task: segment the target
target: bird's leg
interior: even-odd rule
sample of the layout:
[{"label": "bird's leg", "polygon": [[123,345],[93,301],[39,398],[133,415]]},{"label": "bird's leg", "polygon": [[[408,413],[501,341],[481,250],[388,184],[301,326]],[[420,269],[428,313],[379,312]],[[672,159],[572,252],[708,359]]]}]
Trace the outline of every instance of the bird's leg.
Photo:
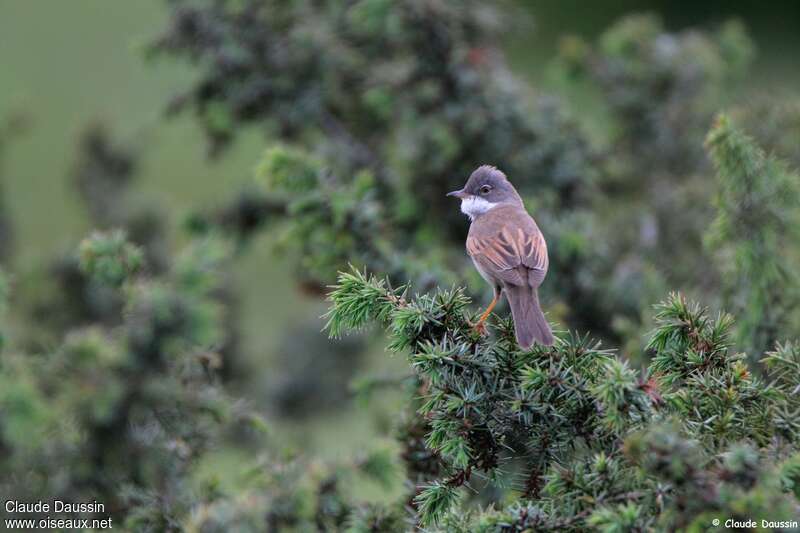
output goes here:
[{"label": "bird's leg", "polygon": [[479,320],[474,324],[469,325],[477,332],[482,335],[486,335],[486,328],[484,323],[498,302],[502,291],[497,289],[499,288],[494,288],[494,295],[493,299],[489,305],[479,318]]}]

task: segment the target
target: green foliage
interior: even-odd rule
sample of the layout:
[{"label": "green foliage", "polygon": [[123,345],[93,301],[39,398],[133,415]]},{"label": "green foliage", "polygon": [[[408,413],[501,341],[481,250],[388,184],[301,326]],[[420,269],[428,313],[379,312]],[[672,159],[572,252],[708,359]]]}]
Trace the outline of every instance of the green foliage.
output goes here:
[{"label": "green foliage", "polygon": [[387,282],[380,280],[354,269],[351,273],[345,273],[340,276],[338,285],[334,286],[329,296],[334,305],[333,309],[327,314],[328,322],[326,328],[333,337],[339,337],[346,331],[358,330],[366,326],[370,322],[376,321],[385,322],[393,309],[391,300],[399,298],[396,291],[386,289]]},{"label": "green foliage", "polygon": [[790,243],[797,242],[797,235],[800,195],[799,177],[788,170],[785,164],[774,157],[768,157],[755,141],[733,125],[728,117],[721,115],[709,133],[706,142],[717,171],[718,191],[716,198],[716,218],[707,235],[708,246],[714,251],[725,283],[726,305],[741,317],[739,340],[744,347],[758,354],[770,348],[785,330],[789,313],[799,302],[793,265],[796,257]]},{"label": "green foliage", "polygon": [[778,96],[757,95],[746,105],[738,106],[730,110],[728,114],[732,123],[755,138],[758,143],[768,153],[785,160],[792,169],[800,166],[800,156],[797,152],[796,148],[800,142],[800,100],[795,96],[787,94]]},{"label": "green foliage", "polygon": [[[135,531],[263,530],[265,518],[270,530],[321,528],[327,530],[404,523],[403,510],[355,501],[347,487],[366,482],[384,488],[399,480],[392,448],[366,449],[356,458],[328,463],[292,456],[272,437],[262,411],[231,395],[230,380],[239,363],[235,298],[232,292],[230,270],[240,246],[213,226],[191,234],[175,252],[166,247],[162,214],[137,200],[129,186],[135,178],[136,155],[121,144],[112,143],[103,128],[93,127],[83,136],[73,177],[94,224],[98,227],[72,251],[41,272],[26,272],[13,301],[15,334],[4,350],[0,374],[1,493],[25,501],[60,499],[66,501],[102,501],[118,525]],[[343,392],[353,368],[340,363],[359,359],[327,359],[337,352],[323,343],[316,323],[317,344],[303,348],[312,357],[320,357],[336,372],[326,372],[317,391],[334,407],[335,379]],[[301,387],[288,387],[278,407],[294,402],[314,382],[304,379]],[[0,302],[5,306],[9,277],[2,275]],[[359,355],[361,341],[342,347]]]},{"label": "green foliage", "polygon": [[800,456],[795,455],[783,464],[780,471],[781,488],[786,492],[792,492],[796,498],[800,499]]},{"label": "green foliage", "polygon": [[403,531],[407,526],[403,516],[399,511],[392,509],[388,509],[382,506],[376,505],[369,505],[357,509],[348,521],[346,531],[349,533],[371,533],[377,531]]},{"label": "green foliage", "polygon": [[561,64],[567,71],[587,78],[600,89],[610,108],[612,118],[619,122],[616,141],[632,149],[627,164],[652,166],[654,158],[667,170],[692,170],[703,155],[699,142],[707,127],[707,121],[729,91],[731,84],[744,75],[754,55],[754,46],[742,24],[734,20],[723,23],[714,33],[703,33],[691,30],[675,33],[665,31],[662,21],[653,14],[626,16],[601,34],[594,48],[574,37],[564,42]]},{"label": "green foliage", "polygon": [[268,188],[275,191],[284,191],[288,193],[310,192],[318,185],[318,181],[321,170],[319,163],[302,151],[291,147],[276,146],[269,149],[264,155],[256,170],[256,176],[265,181]]},{"label": "green foliage", "polygon": [[420,523],[425,526],[429,526],[436,525],[441,519],[443,514],[447,511],[455,504],[458,499],[458,493],[452,486],[436,482],[423,488],[419,495],[415,496],[414,503],[417,505],[420,518]]},{"label": "green foliage", "polygon": [[[676,411],[682,421],[705,441],[712,441],[715,448],[747,437],[762,445],[777,431],[773,410],[778,409],[787,399],[776,390],[753,375],[744,361],[746,354],[730,352],[730,335],[734,320],[728,315],[719,314],[715,320],[708,318],[706,310],[686,303],[682,297],[673,294],[668,301],[661,305],[656,316],[657,328],[648,346],[655,352],[651,368],[664,384],[663,398]],[[799,434],[794,432],[790,437],[794,441]]]},{"label": "green foliage", "polygon": [[[582,335],[561,335],[552,348],[518,349],[508,321],[496,321],[491,338],[476,336],[468,325],[467,300],[456,290],[411,297],[407,288],[400,293],[373,276],[357,270],[342,274],[330,294],[329,330],[339,335],[350,327],[357,329],[376,321],[387,331],[390,350],[405,350],[419,382],[417,414],[428,428],[424,446],[433,451],[442,468],[419,487],[412,500],[421,526],[461,531],[500,531],[504,527],[543,529],[597,528],[606,531],[656,528],[669,530],[708,523],[714,517],[742,516],[767,517],[799,507],[781,492],[793,490],[793,463],[781,466],[774,460],[798,449],[796,391],[782,384],[787,381],[796,389],[796,355],[791,345],[767,356],[766,370],[774,384],[766,385],[750,371],[743,355],[730,352],[733,320],[725,313],[712,320],[705,309],[674,293],[656,309],[656,326],[648,343],[653,362],[641,377],[611,353]],[[510,491],[502,478],[511,474],[511,494],[495,502],[519,501],[501,511],[470,513],[470,497],[460,488],[480,478],[482,490]],[[782,485],[775,483],[772,472],[781,469]]]},{"label": "green foliage", "polygon": [[[214,318],[204,315],[216,305],[208,295],[198,294],[166,277],[160,280],[133,277],[142,253],[117,232],[107,235],[95,234],[81,245],[82,265],[97,282],[111,284],[124,301],[125,312],[119,328],[107,329],[98,325],[68,333],[60,346],[48,353],[32,355],[10,352],[2,369],[4,383],[16,383],[13,388],[6,387],[2,406],[7,416],[3,424],[4,441],[16,451],[4,457],[4,469],[31,473],[24,494],[48,494],[91,499],[93,494],[104,493],[109,505],[121,505],[123,496],[118,490],[137,479],[144,486],[176,482],[175,478],[210,440],[218,424],[235,419],[237,410],[203,373],[203,356],[216,342]],[[20,429],[16,420],[30,425],[27,444],[19,441]],[[56,439],[30,439],[31,435],[61,435]],[[57,464],[59,475],[53,476],[52,467]],[[41,462],[43,456],[53,462]]]},{"label": "green foliage", "polygon": [[754,55],[753,44],[741,23],[728,20],[713,32],[691,28],[678,32],[667,31],[658,16],[650,14],[625,16],[590,43],[576,37],[566,37],[554,67],[566,90],[582,89],[599,99],[594,105],[600,112],[599,138],[604,148],[601,182],[606,195],[595,200],[593,212],[606,214],[588,222],[581,232],[588,241],[566,262],[557,268],[573,268],[573,263],[593,264],[577,277],[592,288],[583,290],[592,296],[581,300],[581,308],[595,309],[589,322],[570,321],[572,326],[594,329],[606,316],[613,318],[608,328],[626,341],[625,351],[635,359],[643,347],[634,340],[640,337],[652,302],[671,287],[689,287],[703,290],[708,287],[708,261],[700,246],[708,220],[708,203],[713,196],[701,143],[711,118],[725,102],[738,99],[738,85]]},{"label": "green foliage", "polygon": [[[279,235],[278,249],[292,253],[300,283],[321,293],[348,264],[386,274],[396,286],[410,281],[425,291],[468,279],[466,293],[474,297],[484,286],[463,256],[464,220],[444,193],[460,185],[475,166],[489,162],[505,170],[522,194],[548,237],[551,270],[542,295],[559,321],[616,343],[625,340],[625,351],[636,360],[642,350],[640,339],[652,302],[672,286],[706,288],[719,275],[708,267],[702,244],[712,190],[702,143],[710,118],[724,102],[734,101],[755,51],[744,25],[733,19],[712,30],[667,31],[655,15],[631,15],[611,26],[593,44],[569,37],[555,63],[567,93],[582,86],[599,97],[598,106],[606,121],[590,139],[590,118],[566,111],[568,104],[541,91],[526,92],[521,79],[509,70],[497,42],[507,14],[477,2],[390,2],[367,0],[310,11],[304,2],[237,1],[174,1],[170,26],[150,46],[150,55],[183,58],[198,66],[200,78],[175,99],[171,110],[194,113],[207,133],[214,154],[230,145],[243,125],[255,124],[266,128],[271,145],[257,167],[257,180],[231,200],[192,219],[197,229],[219,226],[243,242],[254,232],[266,228]],[[772,144],[781,143],[797,122],[776,119],[762,129]],[[742,316],[744,330],[751,320]]]},{"label": "green foliage", "polygon": [[[553,214],[582,204],[590,197],[596,173],[592,164],[595,155],[580,127],[555,98],[543,95],[528,103],[522,85],[508,70],[498,43],[501,13],[479,2],[391,2],[364,0],[351,5],[335,4],[322,11],[308,10],[303,2],[280,3],[249,0],[238,5],[224,2],[175,2],[171,27],[153,44],[151,53],[173,55],[195,61],[202,69],[201,79],[176,101],[180,110],[193,111],[204,126],[214,149],[222,149],[232,140],[239,124],[262,124],[283,143],[267,150],[256,172],[262,186],[247,189],[253,200],[245,203],[240,197],[222,208],[229,218],[243,219],[247,208],[268,198],[282,202],[287,214],[248,228],[276,227],[283,236],[279,244],[295,255],[302,283],[324,288],[350,263],[390,274],[392,280],[414,280],[427,288],[456,281],[453,270],[462,270],[463,221],[455,205],[444,197],[478,165],[489,161],[504,167],[525,194],[535,195],[542,208]],[[207,126],[209,109],[223,109],[231,120],[227,132]]]},{"label": "green foliage", "polygon": [[357,462],[357,468],[361,473],[377,482],[385,488],[391,487],[392,482],[397,473],[393,450],[387,449],[375,449]]},{"label": "green foliage", "polygon": [[[73,251],[32,271],[0,278],[0,303],[4,302],[8,278],[14,280],[14,334],[3,348],[0,372],[0,492],[21,499],[103,500],[125,529],[139,531],[540,531],[662,531],[707,529],[713,519],[794,517],[800,509],[800,400],[795,277],[797,176],[759,145],[797,162],[795,108],[741,103],[736,88],[753,57],[753,45],[741,24],[732,20],[713,30],[666,31],[656,16],[626,16],[592,43],[570,38],[557,61],[566,91],[587,88],[607,121],[599,128],[575,104],[529,88],[509,69],[499,45],[507,26],[500,7],[479,2],[363,0],[325,3],[265,0],[173,0],[168,26],[148,53],[183,58],[197,69],[169,111],[194,113],[217,155],[252,125],[265,131],[270,141],[251,179],[238,194],[190,216],[176,250],[167,213],[132,189],[141,156],[96,124],[82,134],[72,177],[95,230]],[[562,325],[554,346],[520,350],[505,312],[490,317],[488,337],[471,328],[485,286],[463,252],[466,221],[443,193],[461,185],[474,166],[495,163],[509,174],[547,236],[552,265],[541,300]],[[332,347],[319,335],[319,322],[301,321],[283,334],[270,384],[248,382],[238,338],[238,310],[235,262],[261,230],[270,232],[270,244],[291,257],[299,284],[319,295],[329,286],[326,332],[333,338],[360,333]],[[358,389],[373,398],[386,386],[403,385],[407,405],[381,421],[397,442],[324,461],[287,451],[255,397],[294,423],[344,403],[370,329],[382,332],[388,352],[406,354],[409,370],[399,377],[361,378]],[[705,145],[718,174],[714,183],[701,144],[711,116],[728,100],[757,143],[723,117],[714,124]],[[713,313],[675,293],[653,308],[667,287],[677,287],[733,314]],[[6,261],[10,226],[0,204],[0,259]],[[716,221],[708,232],[710,198],[716,197]],[[381,496],[365,501],[358,489],[365,486]],[[243,382],[248,402],[233,394]]]},{"label": "green foliage", "polygon": [[93,226],[107,232],[123,229],[130,240],[142,248],[149,269],[159,272],[167,268],[166,216],[161,210],[158,202],[148,198],[140,198],[133,189],[140,163],[140,152],[115,139],[101,123],[94,123],[85,128],[80,137],[77,156],[71,172],[72,181],[83,202]]},{"label": "green foliage", "polygon": [[125,233],[120,230],[105,234],[97,233],[93,234],[81,243],[79,251],[79,264],[82,271],[91,279],[99,283],[114,286],[119,286],[142,266],[143,255],[140,249],[126,241]]},{"label": "green foliage", "polygon": [[[122,301],[113,327],[99,323],[70,330],[53,350],[39,353],[21,353],[16,346],[5,352],[0,372],[0,443],[6,452],[0,461],[2,472],[25,472],[24,481],[4,475],[0,491],[28,501],[42,495],[67,501],[92,501],[102,494],[102,501],[126,529],[141,531],[187,530],[192,531],[263,530],[265,517],[272,531],[292,526],[362,530],[368,524],[402,524],[401,514],[378,506],[356,505],[342,487],[364,478],[386,487],[397,477],[392,449],[365,450],[362,458],[348,462],[324,464],[286,455],[270,437],[261,414],[229,395],[221,379],[223,358],[218,351],[227,344],[226,303],[219,298],[234,247],[209,235],[191,240],[170,262],[171,268],[155,276],[141,265],[142,253],[118,231],[94,234],[80,244],[81,267],[91,281],[107,285]],[[239,462],[233,487],[220,486],[217,473],[204,474],[204,464],[212,464],[219,449],[240,450],[261,458]]]}]

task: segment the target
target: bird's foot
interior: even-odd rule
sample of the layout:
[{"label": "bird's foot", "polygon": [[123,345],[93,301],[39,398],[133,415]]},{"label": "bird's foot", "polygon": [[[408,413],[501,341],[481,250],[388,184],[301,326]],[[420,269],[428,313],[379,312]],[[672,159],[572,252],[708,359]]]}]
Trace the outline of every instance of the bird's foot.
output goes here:
[{"label": "bird's foot", "polygon": [[468,322],[468,324],[472,330],[480,336],[484,336],[488,335],[488,331],[485,324],[485,320],[480,320],[476,323],[472,324],[474,323]]}]

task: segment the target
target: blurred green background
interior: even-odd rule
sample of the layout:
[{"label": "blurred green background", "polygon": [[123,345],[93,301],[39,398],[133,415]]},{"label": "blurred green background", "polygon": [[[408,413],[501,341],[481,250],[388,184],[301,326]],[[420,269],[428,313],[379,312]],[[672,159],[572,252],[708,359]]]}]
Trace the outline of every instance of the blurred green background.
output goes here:
[{"label": "blurred green background", "polygon": [[[210,162],[206,157],[204,138],[189,116],[163,121],[163,104],[192,77],[192,71],[180,62],[146,64],[141,58],[141,47],[163,27],[167,13],[160,0],[77,0],[69,2],[2,0],[0,4],[0,113],[17,108],[33,110],[31,130],[15,144],[4,163],[8,194],[20,241],[19,260],[25,262],[41,251],[70,244],[86,230],[78,201],[66,178],[73,163],[76,136],[91,120],[102,120],[123,138],[147,147],[140,186],[155,199],[179,211],[211,201],[247,176],[265,143],[257,133],[242,137],[223,158]],[[614,0],[592,2],[590,7],[580,0],[518,2],[531,17],[518,22],[509,34],[507,48],[513,67],[531,79],[547,83],[546,65],[556,51],[560,36],[571,32],[591,39],[623,14],[642,10],[661,14],[668,30],[710,24],[735,16],[742,18],[753,36],[759,51],[749,82],[766,92],[794,86],[800,81],[794,53],[800,40],[800,4],[795,2],[717,1],[701,2]]]},{"label": "blurred green background", "polygon": [[[204,135],[190,115],[164,120],[163,106],[194,74],[182,63],[164,61],[144,62],[141,47],[163,27],[168,13],[160,0],[72,0],[67,3],[41,0],[0,0],[0,116],[21,109],[30,123],[26,132],[13,142],[2,162],[6,200],[15,224],[17,246],[14,268],[23,273],[54,252],[72,249],[89,228],[78,197],[68,178],[75,162],[76,140],[89,122],[102,121],[117,138],[142,149],[143,157],[137,188],[142,197],[169,208],[177,222],[198,206],[212,206],[252,174],[252,167],[267,143],[260,132],[246,132],[220,159],[208,160]],[[507,34],[506,49],[515,70],[546,88],[550,82],[547,66],[564,34],[573,33],[592,39],[621,15],[634,11],[651,11],[661,14],[669,30],[712,24],[733,16],[741,17],[751,32],[759,52],[748,83],[754,90],[767,93],[798,87],[800,76],[792,51],[800,47],[800,4],[793,2],[692,2],[623,0],[587,2],[573,0],[518,2],[528,16],[519,18]],[[259,385],[282,373],[278,354],[281,335],[288,325],[324,313],[324,304],[301,293],[290,280],[287,264],[268,250],[265,242],[257,242],[236,267],[237,285],[250,287],[242,296],[243,340],[251,365],[264,375],[252,380],[247,396],[256,403],[269,403]],[[335,455],[348,443],[374,433],[374,424],[380,425],[382,406],[374,406],[368,414],[354,406],[314,420],[310,433],[305,422],[284,422],[288,436],[314,451]],[[362,371],[391,373],[407,367],[399,358],[373,357]],[[578,113],[593,113],[592,95],[583,95],[571,101]],[[172,240],[181,238],[174,226]],[[384,405],[393,403],[389,394]],[[268,242],[270,234],[258,238]]]}]

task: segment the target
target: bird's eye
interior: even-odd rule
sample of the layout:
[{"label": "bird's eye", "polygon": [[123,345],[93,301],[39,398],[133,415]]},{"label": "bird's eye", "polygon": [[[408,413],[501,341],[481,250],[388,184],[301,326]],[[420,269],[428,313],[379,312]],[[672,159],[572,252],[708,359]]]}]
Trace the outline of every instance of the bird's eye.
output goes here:
[{"label": "bird's eye", "polygon": [[489,185],[485,185],[480,188],[480,193],[485,195],[492,191],[492,187]]}]

